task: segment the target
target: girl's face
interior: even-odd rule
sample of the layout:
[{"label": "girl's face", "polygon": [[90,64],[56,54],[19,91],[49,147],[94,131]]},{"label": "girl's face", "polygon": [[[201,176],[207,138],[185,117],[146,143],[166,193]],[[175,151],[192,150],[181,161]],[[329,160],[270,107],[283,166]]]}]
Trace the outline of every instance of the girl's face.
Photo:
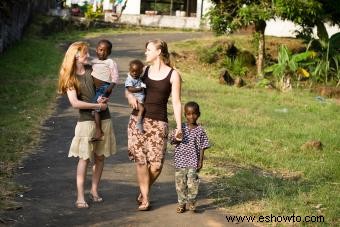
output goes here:
[{"label": "girl's face", "polygon": [[108,46],[104,43],[100,43],[97,47],[96,50],[97,56],[99,60],[106,60],[109,54]]},{"label": "girl's face", "polygon": [[88,50],[86,47],[82,53],[80,50],[79,56],[77,58],[77,63],[83,64],[87,64],[88,62],[89,53],[88,55]]},{"label": "girl's face", "polygon": [[185,116],[188,124],[198,124],[196,123],[200,115],[200,113],[195,109],[197,108],[189,107],[191,106],[185,108]]},{"label": "girl's face", "polygon": [[156,47],[153,43],[149,43],[146,48],[145,54],[146,56],[146,62],[151,63],[149,62],[154,62],[159,56],[161,52],[161,50],[156,48]]}]

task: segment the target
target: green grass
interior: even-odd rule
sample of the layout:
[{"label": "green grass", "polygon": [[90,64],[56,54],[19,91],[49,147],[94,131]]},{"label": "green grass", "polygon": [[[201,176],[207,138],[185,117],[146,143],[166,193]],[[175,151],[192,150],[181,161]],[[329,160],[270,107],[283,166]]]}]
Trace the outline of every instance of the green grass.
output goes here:
[{"label": "green grass", "polygon": [[[207,161],[203,173],[214,176],[211,188],[211,195],[217,203],[236,214],[268,215],[272,214],[281,215],[324,215],[327,225],[339,224],[340,204],[340,169],[339,165],[340,161],[340,109],[333,100],[326,99],[326,102],[320,102],[314,97],[318,95],[302,90],[295,90],[289,93],[282,93],[271,90],[228,87],[218,83],[218,69],[213,65],[199,65],[194,57],[183,60],[176,64],[183,77],[183,103],[194,99],[201,105],[201,116],[200,121],[207,130],[210,139],[213,145],[206,153]],[[181,54],[184,47],[194,50],[199,46],[208,43],[200,44],[199,40],[171,44],[170,48]],[[324,146],[322,150],[306,150],[300,148],[304,143],[312,139],[321,141]]]},{"label": "green grass", "polygon": [[41,40],[33,38],[25,38],[6,51],[0,58],[1,83],[0,86],[0,112],[1,116],[0,121],[0,142],[1,146],[0,155],[0,177],[1,181],[0,186],[0,194],[1,198],[0,209],[9,205],[4,202],[13,196],[18,186],[13,183],[9,180],[13,171],[13,167],[36,142],[39,138],[39,132],[40,126],[44,118],[50,111],[55,101],[56,93],[57,72],[63,54],[56,48],[53,42],[46,40]]}]

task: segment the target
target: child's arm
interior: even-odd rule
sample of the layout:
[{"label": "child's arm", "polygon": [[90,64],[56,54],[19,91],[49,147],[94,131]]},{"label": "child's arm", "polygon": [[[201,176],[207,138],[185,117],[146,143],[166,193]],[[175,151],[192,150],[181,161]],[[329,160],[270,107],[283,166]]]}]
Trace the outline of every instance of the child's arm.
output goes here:
[{"label": "child's arm", "polygon": [[201,168],[202,170],[203,165],[204,155],[204,151],[210,147],[210,144],[206,133],[204,129],[202,127],[202,131],[201,134],[199,138],[199,143],[200,151],[197,169],[198,172]]},{"label": "child's arm", "polygon": [[129,92],[133,93],[142,92],[144,88],[140,87],[136,87],[128,86],[126,87]]},{"label": "child's arm", "polygon": [[110,58],[109,64],[109,68],[111,80],[110,86],[106,89],[105,93],[108,97],[111,94],[113,89],[118,82],[119,78],[118,68],[116,63],[111,59]]},{"label": "child's arm", "polygon": [[138,102],[135,96],[126,89],[125,90],[125,96],[128,100],[129,105],[134,109],[138,109]]},{"label": "child's arm", "polygon": [[204,154],[205,149],[201,149],[200,153],[199,158],[197,169],[197,171],[200,171],[201,170],[203,166]]},{"label": "child's arm", "polygon": [[116,84],[117,83],[110,83],[109,87],[105,90],[105,93],[107,97],[111,95],[113,87],[114,88]]},{"label": "child's arm", "polygon": [[110,70],[110,74],[112,81],[112,83],[117,84],[119,79],[119,76],[117,64],[112,60],[111,60],[109,68]]}]

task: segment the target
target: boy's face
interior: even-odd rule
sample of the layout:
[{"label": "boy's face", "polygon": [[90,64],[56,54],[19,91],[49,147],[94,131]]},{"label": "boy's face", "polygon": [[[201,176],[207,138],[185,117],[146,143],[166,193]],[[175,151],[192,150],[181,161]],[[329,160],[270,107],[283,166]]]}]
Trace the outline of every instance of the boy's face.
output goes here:
[{"label": "boy's face", "polygon": [[103,60],[107,59],[108,55],[110,54],[110,50],[109,50],[107,45],[105,43],[101,43],[97,46],[96,51],[97,55],[99,60]]},{"label": "boy's face", "polygon": [[196,108],[188,106],[189,107],[186,107],[184,111],[185,111],[185,116],[188,124],[196,124],[197,121],[200,115],[200,114],[197,110]]},{"label": "boy's face", "polygon": [[134,79],[138,79],[142,73],[143,71],[143,69],[138,67],[137,65],[132,65],[130,71],[131,78],[132,76]]}]

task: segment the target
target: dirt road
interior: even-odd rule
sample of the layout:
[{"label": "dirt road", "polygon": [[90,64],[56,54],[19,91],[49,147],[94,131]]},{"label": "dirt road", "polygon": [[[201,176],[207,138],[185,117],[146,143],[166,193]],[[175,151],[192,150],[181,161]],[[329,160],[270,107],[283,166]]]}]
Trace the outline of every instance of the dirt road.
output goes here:
[{"label": "dirt road", "polygon": [[[174,181],[174,170],[171,164],[171,157],[168,155],[162,174],[152,189],[151,196],[152,210],[147,212],[138,212],[135,200],[137,188],[134,164],[129,161],[127,155],[127,145],[126,130],[130,109],[123,95],[124,85],[128,63],[133,58],[144,59],[144,47],[145,41],[155,38],[161,38],[169,42],[202,36],[204,33],[188,33],[152,34],[129,34],[104,37],[112,41],[113,45],[112,57],[117,61],[120,71],[120,83],[111,96],[110,107],[117,141],[118,150],[117,154],[107,159],[104,169],[101,186],[101,194],[105,201],[100,204],[90,204],[90,209],[77,209],[73,207],[76,196],[75,177],[77,158],[67,158],[69,146],[74,133],[73,130],[76,123],[78,112],[71,108],[66,97],[62,97],[57,100],[56,109],[50,118],[44,124],[40,145],[34,149],[36,153],[27,158],[16,176],[16,181],[26,186],[30,189],[22,195],[18,195],[17,201],[23,203],[23,208],[16,211],[12,211],[2,214],[2,218],[8,220],[13,219],[8,224],[18,226],[229,226],[224,213],[216,209],[206,197],[206,183],[202,182],[197,214],[186,213],[182,214],[176,214],[176,203],[177,199]],[[88,40],[92,48],[92,53],[99,38]],[[88,194],[90,187],[90,175],[88,175],[86,187]]]}]

